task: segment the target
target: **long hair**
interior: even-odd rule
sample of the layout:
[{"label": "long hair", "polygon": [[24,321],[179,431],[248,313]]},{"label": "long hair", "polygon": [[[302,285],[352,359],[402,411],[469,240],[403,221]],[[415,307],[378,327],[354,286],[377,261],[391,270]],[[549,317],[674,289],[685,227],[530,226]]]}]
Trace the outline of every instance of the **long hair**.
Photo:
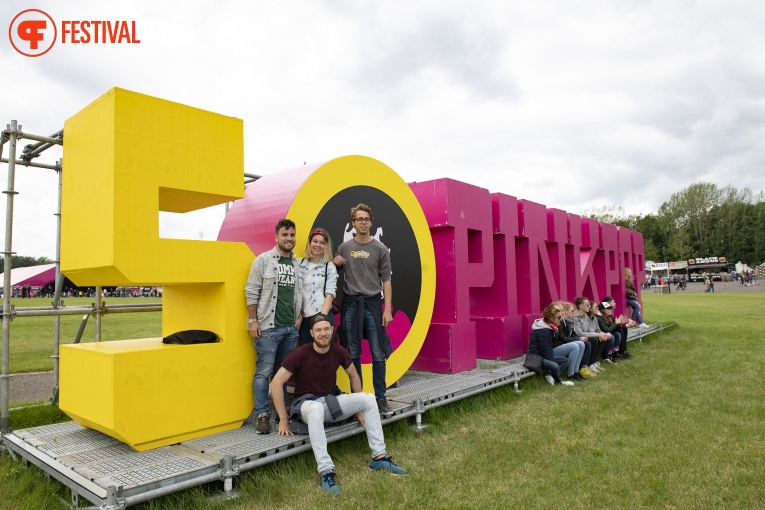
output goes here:
[{"label": "long hair", "polygon": [[322,259],[323,262],[330,262],[332,259],[332,244],[331,239],[328,233],[325,229],[319,227],[312,230],[309,234],[305,250],[305,258],[310,260],[311,256],[311,242],[314,236],[319,235],[323,236],[325,242],[324,247],[324,253]]},{"label": "long hair", "polygon": [[557,303],[552,303],[547,306],[543,312],[543,321],[549,324],[552,324],[556,314],[559,310]]}]

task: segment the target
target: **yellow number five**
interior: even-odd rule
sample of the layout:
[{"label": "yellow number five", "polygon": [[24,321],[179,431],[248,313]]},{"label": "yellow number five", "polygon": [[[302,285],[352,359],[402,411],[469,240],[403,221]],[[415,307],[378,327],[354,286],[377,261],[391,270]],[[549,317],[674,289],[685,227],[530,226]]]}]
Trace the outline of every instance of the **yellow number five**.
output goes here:
[{"label": "yellow number five", "polygon": [[220,343],[197,345],[163,345],[160,338],[62,346],[60,372],[60,408],[78,422],[116,438],[140,451],[238,427],[252,409],[251,378],[254,371],[254,351],[247,331],[243,289],[253,254],[243,243],[159,239],[158,211],[187,212],[243,197],[243,121],[115,87],[65,122],[61,260],[62,272],[79,286],[163,284],[162,335],[188,329],[212,330],[222,338]]}]

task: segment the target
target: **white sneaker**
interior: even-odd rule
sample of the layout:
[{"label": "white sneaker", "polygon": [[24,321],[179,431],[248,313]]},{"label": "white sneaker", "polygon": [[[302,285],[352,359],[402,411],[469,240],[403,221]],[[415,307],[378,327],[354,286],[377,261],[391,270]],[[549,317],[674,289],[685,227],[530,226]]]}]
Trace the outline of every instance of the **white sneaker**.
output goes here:
[{"label": "white sneaker", "polygon": [[562,380],[560,384],[564,386],[574,386],[574,383],[571,381],[566,380]]},{"label": "white sneaker", "polygon": [[646,324],[647,323],[643,323],[638,326],[640,327],[646,329],[650,328],[650,325]]},{"label": "white sneaker", "polygon": [[550,385],[555,385],[555,382],[552,376],[550,375],[546,375],[545,378]]},{"label": "white sneaker", "polygon": [[592,364],[589,366],[589,370],[595,373],[601,372],[600,371],[596,364]]},{"label": "white sneaker", "polygon": [[[604,372],[605,370],[606,369],[601,366],[600,362],[596,362],[595,365],[597,369],[598,372]],[[591,368],[592,370],[592,365]]]}]

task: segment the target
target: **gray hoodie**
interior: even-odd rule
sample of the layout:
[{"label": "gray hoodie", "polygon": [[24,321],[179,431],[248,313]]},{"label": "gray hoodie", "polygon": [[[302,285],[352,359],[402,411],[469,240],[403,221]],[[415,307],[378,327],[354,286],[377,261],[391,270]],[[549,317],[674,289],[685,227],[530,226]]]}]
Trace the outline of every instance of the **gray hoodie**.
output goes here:
[{"label": "gray hoodie", "polygon": [[601,333],[602,333],[595,317],[591,318],[587,315],[581,315],[576,309],[574,312],[574,329],[576,336],[581,337],[583,336],[589,338],[598,338]]}]

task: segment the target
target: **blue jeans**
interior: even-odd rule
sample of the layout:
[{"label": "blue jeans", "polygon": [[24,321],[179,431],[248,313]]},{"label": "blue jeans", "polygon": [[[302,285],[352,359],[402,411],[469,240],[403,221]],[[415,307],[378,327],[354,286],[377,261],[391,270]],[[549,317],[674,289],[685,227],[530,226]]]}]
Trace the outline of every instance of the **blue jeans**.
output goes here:
[{"label": "blue jeans", "polygon": [[631,318],[639,324],[643,324],[643,320],[641,314],[640,315],[641,307],[637,300],[627,298],[629,299],[626,300],[628,306],[630,306],[633,310]]},{"label": "blue jeans", "polygon": [[613,338],[609,343],[608,350],[608,354],[610,355],[620,351],[621,339],[621,331],[612,332]]},{"label": "blue jeans", "polygon": [[[372,364],[373,386],[376,399],[382,399],[386,397],[386,361],[384,353],[380,346],[378,333],[374,319],[371,312],[365,307],[364,314],[364,329],[367,335],[367,339],[372,357]],[[357,331],[353,330],[352,324],[354,315],[358,304],[354,302],[349,305],[343,318],[348,344],[349,354],[361,381],[362,377],[361,364],[360,362],[361,354],[361,338],[358,338]]]},{"label": "blue jeans", "polygon": [[543,359],[543,370],[549,370],[555,382],[557,383],[561,382],[560,372],[566,368],[568,364],[568,359],[564,357],[554,356],[555,362]]},{"label": "blue jeans", "polygon": [[559,356],[568,358],[568,376],[571,377],[577,372],[583,356],[585,352],[585,347],[584,342],[578,341],[572,341],[553,348],[553,354],[555,358]]},{"label": "blue jeans", "polygon": [[[298,337],[298,330],[293,326],[278,326],[273,328],[262,331],[260,338],[253,341],[257,353],[256,370],[252,384],[252,389],[255,402],[255,414],[269,413],[268,400],[269,380],[279,369],[283,360],[295,347]],[[284,389],[285,403],[286,404],[287,392],[285,383]]]},{"label": "blue jeans", "polygon": [[359,412],[363,412],[368,443],[374,457],[386,453],[386,449],[380,417],[375,398],[369,393],[351,393],[337,396],[338,402],[343,414],[337,418],[333,419],[323,397],[316,400],[303,402],[300,409],[301,420],[308,425],[310,440],[317,464],[319,473],[335,468],[333,462],[327,451],[326,433],[324,427],[324,423],[334,423],[354,416]]}]

